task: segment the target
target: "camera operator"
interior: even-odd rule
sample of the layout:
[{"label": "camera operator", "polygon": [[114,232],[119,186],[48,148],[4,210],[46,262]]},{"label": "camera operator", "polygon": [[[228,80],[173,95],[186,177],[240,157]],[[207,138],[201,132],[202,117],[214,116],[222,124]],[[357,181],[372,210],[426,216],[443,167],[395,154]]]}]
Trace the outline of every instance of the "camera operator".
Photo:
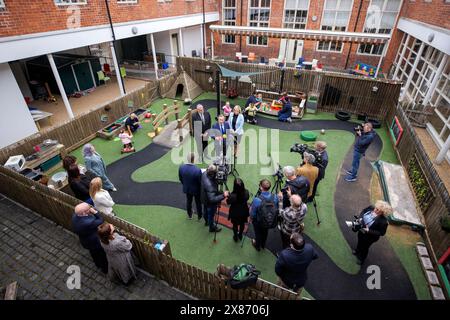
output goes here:
[{"label": "camera operator", "polygon": [[319,171],[318,176],[313,186],[312,195],[311,197],[314,198],[317,192],[317,188],[319,183],[323,178],[324,180],[326,168],[328,164],[328,154],[326,150],[327,146],[326,142],[321,141],[317,141],[315,144],[315,150],[322,160],[320,165],[318,165],[318,167]]},{"label": "camera operator", "polygon": [[310,187],[309,188],[308,195],[308,199],[304,198],[304,201],[307,202],[312,201],[313,189],[319,174],[319,168],[314,166],[315,160],[315,156],[307,152],[304,152],[303,157],[304,164],[296,169],[296,175],[299,176],[303,176],[307,178],[309,182]]},{"label": "camera operator", "polygon": [[386,215],[392,213],[392,207],[387,202],[379,200],[375,204],[375,206],[370,206],[364,209],[359,216],[361,225],[358,230],[358,241],[356,250],[352,253],[358,258],[357,263],[362,266],[368,254],[369,247],[374,243],[379,240],[380,236],[384,236],[388,226]]},{"label": "camera operator", "polygon": [[202,202],[204,203],[206,211],[205,212],[205,218],[207,218],[207,223],[204,224],[209,226],[209,232],[218,232],[222,229],[216,225],[214,219],[217,209],[221,202],[229,196],[229,191],[220,192],[218,186],[216,179],[217,167],[211,164],[207,169],[202,175],[201,182],[201,190]]},{"label": "camera operator", "polygon": [[356,181],[358,171],[360,163],[361,157],[365,156],[365,152],[370,145],[374,139],[376,135],[375,131],[373,129],[372,123],[369,122],[364,124],[362,128],[359,125],[356,129],[355,127],[356,137],[354,148],[352,165],[352,169],[345,172],[349,175],[345,179],[346,181],[351,182]]},{"label": "camera operator", "polygon": [[295,194],[299,195],[303,199],[307,199],[310,186],[309,182],[307,178],[303,176],[296,176],[295,169],[291,166],[286,166],[283,168],[283,172],[286,178],[286,183],[283,189],[282,188],[283,194],[283,208],[290,206],[289,197],[287,193],[287,189],[290,188],[291,194]]}]

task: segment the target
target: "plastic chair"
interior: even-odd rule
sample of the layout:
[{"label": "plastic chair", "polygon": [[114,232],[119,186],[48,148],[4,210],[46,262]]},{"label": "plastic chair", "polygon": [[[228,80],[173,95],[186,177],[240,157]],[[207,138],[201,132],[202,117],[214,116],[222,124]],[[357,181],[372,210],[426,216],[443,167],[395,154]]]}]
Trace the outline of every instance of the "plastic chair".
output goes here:
[{"label": "plastic chair", "polygon": [[249,62],[254,62],[256,60],[256,56],[254,52],[249,52],[248,59]]},{"label": "plastic chair", "polygon": [[112,74],[110,66],[108,63],[104,63],[106,64],[103,64],[103,72],[104,72],[106,76],[110,76]]},{"label": "plastic chair", "polygon": [[111,78],[107,76],[106,77],[103,71],[98,71],[97,74],[98,75],[98,79],[99,81],[103,81],[105,84],[106,85],[109,80],[110,82]]},{"label": "plastic chair", "polygon": [[120,73],[122,78],[125,78],[127,74],[126,73],[126,68],[124,67],[120,67]]}]

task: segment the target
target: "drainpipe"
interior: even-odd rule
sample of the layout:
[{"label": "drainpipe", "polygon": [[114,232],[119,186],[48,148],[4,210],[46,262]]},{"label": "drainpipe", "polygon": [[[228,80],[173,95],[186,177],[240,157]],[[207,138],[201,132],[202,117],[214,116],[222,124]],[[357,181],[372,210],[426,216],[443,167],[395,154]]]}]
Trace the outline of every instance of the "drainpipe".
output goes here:
[{"label": "drainpipe", "polygon": [[120,78],[119,87],[124,96],[126,93],[124,82],[120,71],[120,66],[117,59],[116,46],[116,39],[110,11],[108,0],[105,0],[105,4],[107,9],[107,13],[112,34],[113,39],[111,48],[113,52],[112,53],[115,65],[117,65],[118,69],[116,71],[116,75]]},{"label": "drainpipe", "polygon": [[[362,7],[363,1],[364,0],[360,0],[357,16],[356,21],[355,23],[353,32],[356,32],[356,30],[359,20]],[[347,69],[350,55],[351,53],[353,42],[350,42],[350,46],[346,60],[344,69]]]},{"label": "drainpipe", "polygon": [[203,17],[202,30],[202,54],[201,56],[204,60],[205,56],[205,44],[206,40],[205,27],[205,0],[203,0],[202,3],[202,13]]},{"label": "drainpipe", "polygon": [[[243,0],[241,0],[240,3],[240,26],[242,26],[243,10]],[[240,35],[239,53],[240,51],[242,54],[242,35]]]}]

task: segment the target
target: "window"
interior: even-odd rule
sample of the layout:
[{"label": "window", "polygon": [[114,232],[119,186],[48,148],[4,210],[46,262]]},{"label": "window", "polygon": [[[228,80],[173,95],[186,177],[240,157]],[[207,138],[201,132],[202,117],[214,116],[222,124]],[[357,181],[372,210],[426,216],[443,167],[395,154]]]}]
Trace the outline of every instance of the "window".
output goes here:
[{"label": "window", "polygon": [[116,1],[120,4],[135,4],[139,1],[137,0],[118,0]]},{"label": "window", "polygon": [[[254,27],[269,27],[270,7],[270,0],[249,0],[249,26]],[[248,36],[248,45],[254,45],[267,46],[268,42],[268,38],[265,36]]]},{"label": "window", "polygon": [[[400,9],[401,0],[371,0],[366,17],[364,32],[369,33],[375,33],[390,34],[394,26],[396,18]],[[358,49],[358,54],[379,55],[383,55],[384,44],[373,45],[361,44]]]},{"label": "window", "polygon": [[342,51],[343,45],[341,41],[318,41],[317,50],[318,51],[323,51],[340,52]]},{"label": "window", "polygon": [[58,5],[64,5],[81,4],[87,4],[87,0],[54,0],[55,4]]},{"label": "window", "polygon": [[[223,7],[222,13],[223,25],[229,26],[233,26],[236,25],[236,0],[224,0],[222,1]],[[222,41],[224,43],[231,43],[231,44],[235,43],[235,35],[224,35]]]},{"label": "window", "polygon": [[295,29],[306,29],[307,17],[308,10],[309,6],[309,0],[286,0],[285,4],[284,19],[284,28]]},{"label": "window", "polygon": [[4,0],[0,0],[0,9],[6,8],[5,7],[5,5]]},{"label": "window", "polygon": [[[348,23],[351,13],[353,2],[352,0],[326,0],[324,7],[321,26],[321,30],[338,31],[346,31]],[[326,51],[341,52],[343,47],[343,43],[339,41],[318,41],[317,51]]]}]

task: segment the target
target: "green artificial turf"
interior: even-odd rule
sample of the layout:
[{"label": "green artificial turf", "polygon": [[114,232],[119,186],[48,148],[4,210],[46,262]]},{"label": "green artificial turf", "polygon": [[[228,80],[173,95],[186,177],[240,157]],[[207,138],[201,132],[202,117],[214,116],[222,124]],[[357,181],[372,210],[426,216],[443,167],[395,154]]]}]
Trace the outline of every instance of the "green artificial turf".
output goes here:
[{"label": "green artificial turf", "polygon": [[[185,212],[175,208],[159,206],[134,206],[116,205],[115,210],[122,218],[147,229],[153,234],[170,241],[174,257],[209,271],[214,271],[218,263],[224,263],[228,265],[239,263],[246,259],[260,268],[263,273],[262,277],[269,281],[276,282],[274,271],[275,257],[268,252],[257,252],[246,242],[243,249],[232,241],[232,231],[226,228],[219,234],[218,243],[213,245],[211,236],[199,222],[187,220]],[[316,199],[321,220],[321,224],[317,227],[314,208],[310,206],[305,222],[305,233],[317,243],[341,269],[352,274],[357,273],[359,269],[351,255],[351,251],[340,230],[334,210],[334,195],[336,187],[335,183],[343,160],[355,137],[349,132],[333,130],[327,130],[324,136],[319,133],[319,139],[327,142],[329,155],[331,155],[326,177],[319,186],[319,195]],[[430,297],[425,280],[412,244],[404,241],[395,233],[391,232],[387,237],[406,269],[419,299],[426,299]],[[245,124],[245,129],[248,134],[254,128],[256,136],[262,134],[266,137],[273,156],[279,156],[280,165],[297,165],[300,159],[298,154],[289,152],[290,146],[295,142],[302,142],[299,137],[299,132],[279,131],[279,148],[273,148],[269,138],[274,133],[267,129]],[[178,181],[178,165],[172,163],[170,152],[160,159],[135,171],[131,176],[136,182],[158,181]],[[92,141],[107,165],[129,155],[120,153],[121,142],[97,138]],[[265,175],[260,172],[260,166],[253,164],[238,164],[237,168],[247,187],[252,193],[256,192],[258,181]],[[376,130],[383,142],[383,148],[380,159],[393,163],[398,163],[387,129],[384,127]],[[153,141],[146,135],[153,129],[150,123],[142,123],[143,128],[134,135],[134,144],[137,152]],[[326,113],[306,114],[304,119],[313,120],[335,119],[334,114]],[[173,99],[158,99],[152,103],[150,109],[156,113],[160,112],[164,103],[171,104]],[[204,99],[215,99],[215,93],[205,93],[194,99],[194,103]],[[229,99],[232,104],[245,105],[245,98]],[[249,144],[247,140],[245,153],[241,149],[241,157],[249,157]],[[73,152],[82,164],[81,147]],[[194,146],[194,142],[189,137],[183,146]],[[211,116],[215,118],[216,110],[210,109]],[[267,152],[262,152],[262,159],[267,158]],[[183,113],[188,108],[183,105]],[[229,181],[230,188],[232,184],[232,177]],[[304,296],[311,297],[306,291]],[[227,99],[223,97],[223,103]],[[266,168],[272,167],[266,164]],[[356,118],[351,120],[357,122]]]}]

